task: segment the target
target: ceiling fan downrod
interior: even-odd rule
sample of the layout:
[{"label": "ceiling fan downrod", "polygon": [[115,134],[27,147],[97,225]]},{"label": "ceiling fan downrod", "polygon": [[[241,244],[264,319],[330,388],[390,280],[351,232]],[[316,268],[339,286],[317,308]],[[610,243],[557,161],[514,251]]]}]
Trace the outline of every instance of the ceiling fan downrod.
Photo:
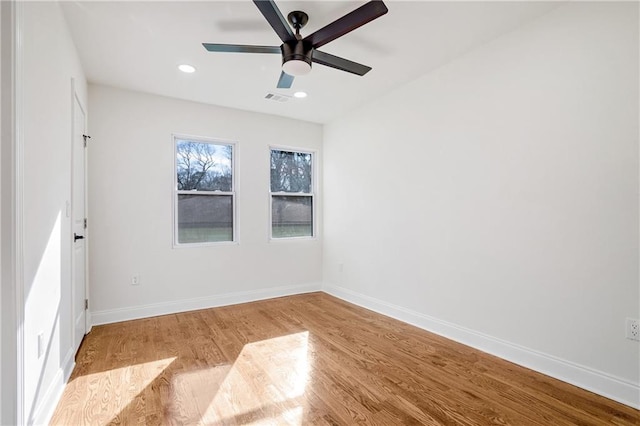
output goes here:
[{"label": "ceiling fan downrod", "polygon": [[281,44],[282,56],[282,67],[284,72],[293,76],[298,76],[307,74],[311,71],[312,65],[312,59],[313,49],[310,43],[304,42],[300,34],[300,29],[305,26],[308,21],[308,15],[302,11],[293,11],[288,14],[287,19],[295,30],[295,40]]}]

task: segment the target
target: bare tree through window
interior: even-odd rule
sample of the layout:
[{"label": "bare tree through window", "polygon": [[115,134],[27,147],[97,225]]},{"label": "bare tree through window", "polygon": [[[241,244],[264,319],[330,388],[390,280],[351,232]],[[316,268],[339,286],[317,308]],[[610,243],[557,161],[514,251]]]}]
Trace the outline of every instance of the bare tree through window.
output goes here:
[{"label": "bare tree through window", "polygon": [[178,244],[203,243],[222,241],[233,241],[234,237],[233,229],[234,207],[233,178],[233,145],[194,140],[176,138],[176,199],[177,231],[176,240]]},{"label": "bare tree through window", "polygon": [[271,149],[271,202],[272,238],[309,237],[313,236],[313,184],[312,180],[313,162],[313,155],[309,153]]},{"label": "bare tree through window", "polygon": [[218,145],[207,143],[188,141],[178,141],[176,150],[177,152],[177,178],[178,190],[230,191],[232,183],[231,174],[232,145]]}]

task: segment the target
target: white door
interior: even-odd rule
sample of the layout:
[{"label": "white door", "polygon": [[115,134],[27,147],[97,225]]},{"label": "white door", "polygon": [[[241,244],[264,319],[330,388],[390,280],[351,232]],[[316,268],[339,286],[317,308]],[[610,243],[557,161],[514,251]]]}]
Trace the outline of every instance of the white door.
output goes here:
[{"label": "white door", "polygon": [[72,298],[74,329],[73,345],[76,352],[86,332],[86,312],[85,308],[86,290],[86,252],[85,197],[85,113],[76,96],[74,96],[73,113],[73,130],[72,171],[72,213],[71,217],[72,223]]}]

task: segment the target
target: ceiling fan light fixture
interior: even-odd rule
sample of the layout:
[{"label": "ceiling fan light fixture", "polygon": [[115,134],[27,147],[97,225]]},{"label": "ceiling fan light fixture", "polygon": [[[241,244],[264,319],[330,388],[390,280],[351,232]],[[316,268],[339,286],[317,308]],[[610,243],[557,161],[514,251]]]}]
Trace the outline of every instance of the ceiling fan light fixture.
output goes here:
[{"label": "ceiling fan light fixture", "polygon": [[303,60],[292,59],[283,63],[282,68],[285,73],[294,76],[300,76],[308,74],[311,70],[311,64]]}]

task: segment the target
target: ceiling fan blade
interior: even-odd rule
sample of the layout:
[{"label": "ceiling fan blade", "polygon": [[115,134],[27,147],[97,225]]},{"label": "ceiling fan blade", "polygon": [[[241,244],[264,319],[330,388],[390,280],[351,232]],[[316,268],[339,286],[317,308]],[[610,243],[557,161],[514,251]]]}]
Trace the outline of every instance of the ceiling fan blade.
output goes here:
[{"label": "ceiling fan blade", "polygon": [[287,74],[283,71],[282,70],[277,86],[277,88],[291,88],[292,84],[294,80],[294,76]]},{"label": "ceiling fan blade", "polygon": [[362,76],[369,72],[372,68],[368,66],[351,61],[343,58],[320,51],[314,49],[312,56],[312,61],[316,63],[334,68],[351,73]]},{"label": "ceiling fan blade", "polygon": [[304,38],[304,42],[308,42],[315,48],[320,47],[334,40],[387,13],[388,10],[382,0],[372,0],[344,16],[329,24]]},{"label": "ceiling fan blade", "polygon": [[203,43],[204,48],[211,52],[221,52],[244,53],[276,53],[281,54],[281,49],[277,46],[266,46],[244,45],[223,44],[207,43]]},{"label": "ceiling fan blade", "polygon": [[286,43],[295,40],[296,38],[290,27],[273,0],[253,0],[255,4],[282,41]]}]

